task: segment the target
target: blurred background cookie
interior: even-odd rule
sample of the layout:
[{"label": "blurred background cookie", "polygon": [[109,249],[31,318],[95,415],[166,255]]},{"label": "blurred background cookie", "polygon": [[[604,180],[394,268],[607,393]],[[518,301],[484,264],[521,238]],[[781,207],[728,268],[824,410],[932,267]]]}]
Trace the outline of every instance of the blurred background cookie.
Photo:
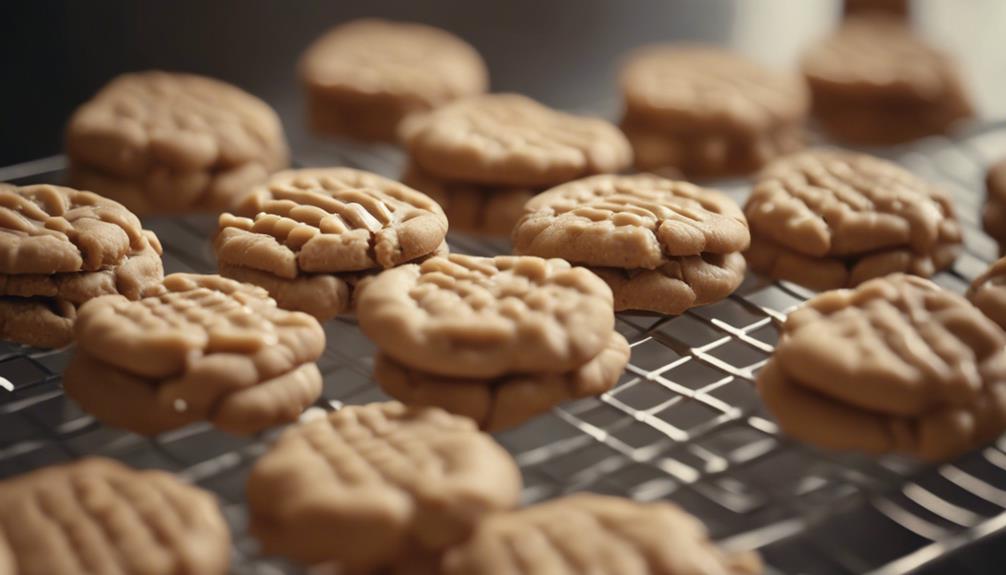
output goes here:
[{"label": "blurred background cookie", "polygon": [[399,561],[407,562],[409,553],[436,553],[465,539],[482,516],[512,508],[518,504],[522,478],[513,458],[487,435],[478,431],[473,421],[433,408],[414,408],[391,402],[348,407],[287,429],[266,454],[255,463],[247,483],[252,533],[259,539],[266,554],[278,554],[306,565],[323,563],[355,573],[370,573]]},{"label": "blurred background cookie", "polygon": [[797,439],[827,449],[860,451],[872,454],[899,452],[927,460],[946,460],[997,438],[1006,428],[1006,333],[964,298],[923,279],[898,273],[866,282],[854,290],[839,290],[822,293],[788,316],[772,359],[758,374],[757,383],[762,398],[784,432]]},{"label": "blurred background cookie", "polygon": [[867,155],[850,152],[816,149],[777,160],[760,174],[744,209],[752,234],[751,246],[745,254],[752,270],[775,279],[783,279],[817,290],[856,286],[868,279],[896,272],[904,272],[927,277],[952,264],[961,249],[962,234],[949,193],[922,180],[894,163]]},{"label": "blurred background cookie", "polygon": [[122,75],[114,79],[73,113],[66,130],[66,152],[71,164],[70,179],[76,186],[115,199],[139,214],[220,211],[229,207],[252,186],[264,180],[268,174],[288,165],[288,151],[279,117],[265,102],[232,85],[210,78],[188,74],[149,71]]},{"label": "blurred background cookie", "polygon": [[127,299],[137,300],[149,289],[159,284],[163,276],[160,244],[154,233],[143,229],[137,217],[120,204],[92,193],[59,186],[39,185],[20,187],[0,184],[0,338],[38,347],[59,347],[71,343],[77,308],[88,300],[102,295],[117,294]]},{"label": "blurred background cookie", "polygon": [[644,310],[667,314],[679,314],[692,307],[721,300],[734,291],[744,279],[745,265],[741,252],[748,247],[750,237],[746,220],[738,205],[720,192],[652,175],[620,176],[601,175],[571,182],[549,190],[529,201],[513,235],[514,253],[565,259],[575,264],[585,265],[606,281],[613,291],[615,310]]},{"label": "blurred background cookie", "polygon": [[164,472],[135,470],[109,459],[91,457],[69,464],[50,467],[0,482],[0,506],[4,511],[0,521],[0,566],[11,575],[77,575],[83,573],[106,573],[160,575],[223,575],[229,572],[231,560],[231,540],[228,527],[213,495]]},{"label": "blurred background cookie", "polygon": [[508,235],[519,214],[514,209],[518,201],[546,188],[587,175],[622,171],[631,165],[632,152],[624,136],[616,127],[601,119],[577,116],[550,109],[526,97],[514,94],[494,94],[458,101],[432,113],[412,118],[402,126],[402,137],[409,154],[409,164],[403,177],[404,182],[442,201],[449,221],[458,221],[458,230],[493,235]]},{"label": "blurred background cookie", "polygon": [[364,140],[394,141],[399,124],[409,114],[428,111],[456,99],[486,92],[489,80],[486,65],[472,46],[449,32],[426,25],[370,19],[349,22],[334,28],[312,43],[300,59],[299,73],[306,92],[308,121],[313,132],[330,135],[344,135]]},{"label": "blurred background cookie", "polygon": [[705,573],[721,575],[756,575],[762,572],[761,563],[756,553],[728,553],[716,547],[710,540],[702,523],[674,504],[665,502],[642,503],[623,498],[584,493],[559,498],[514,511],[491,515],[480,522],[471,539],[445,554],[441,572],[447,575],[511,575],[515,563],[527,566],[526,572],[556,575],[578,575],[586,569],[603,574],[635,573],[653,575],[676,575],[688,573]]},{"label": "blurred background cookie", "polygon": [[1006,330],[1006,258],[1001,258],[995,262],[984,272],[976,278],[969,287],[966,296],[978,309],[1002,328]]},{"label": "blurred background cookie", "polygon": [[809,94],[798,76],[769,69],[723,49],[710,46],[683,44],[650,46],[634,52],[622,67],[620,84],[624,100],[624,109],[621,125],[633,146],[636,169],[649,171],[672,166],[691,177],[710,177],[748,174],[778,156],[798,150],[803,144],[803,124],[809,108]]},{"label": "blurred background cookie", "polygon": [[830,36],[811,47],[802,59],[802,70],[813,95],[813,112],[820,125],[830,136],[850,144],[875,146],[898,144],[931,135],[943,133],[956,123],[974,116],[971,99],[956,63],[950,56],[917,36],[902,19],[878,14],[848,19]]},{"label": "blurred background cookie", "polygon": [[247,434],[294,420],[321,394],[321,376],[315,362],[324,350],[325,336],[318,322],[306,314],[279,309],[261,288],[212,275],[172,274],[138,302],[119,296],[104,296],[82,306],[75,328],[78,347],[64,375],[64,390],[86,411],[107,424],[149,436],[204,419],[231,433]]},{"label": "blurred background cookie", "polygon": [[985,232],[999,243],[1001,253],[1006,242],[1006,158],[1002,158],[988,169],[986,176],[986,196],[982,216],[982,223]]},{"label": "blurred background cookie", "polygon": [[306,312],[323,321],[349,310],[356,284],[365,277],[381,270],[446,251],[445,239],[448,223],[439,205],[427,196],[395,181],[367,172],[346,168],[287,170],[272,176],[266,184],[255,189],[235,210],[238,215],[224,214],[219,218],[219,228],[214,244],[220,272],[224,276],[260,285],[284,308]]}]

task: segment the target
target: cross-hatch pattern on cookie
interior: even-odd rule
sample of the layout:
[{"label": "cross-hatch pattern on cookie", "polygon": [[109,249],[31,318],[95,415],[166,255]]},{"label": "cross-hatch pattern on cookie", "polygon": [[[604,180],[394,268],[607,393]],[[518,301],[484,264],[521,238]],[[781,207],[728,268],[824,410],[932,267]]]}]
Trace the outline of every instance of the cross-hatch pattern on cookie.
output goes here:
[{"label": "cross-hatch pattern on cookie", "polygon": [[40,185],[21,187],[0,185],[0,264],[2,273],[50,273],[92,271],[120,263],[131,251],[140,249],[146,245],[139,220],[122,205],[92,193],[58,186]]}]

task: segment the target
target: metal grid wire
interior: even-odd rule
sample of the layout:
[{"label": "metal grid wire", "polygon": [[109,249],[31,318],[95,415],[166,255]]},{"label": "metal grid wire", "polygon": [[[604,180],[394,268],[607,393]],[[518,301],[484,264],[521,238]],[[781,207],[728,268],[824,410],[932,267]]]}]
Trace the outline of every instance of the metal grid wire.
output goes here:
[{"label": "metal grid wire", "polygon": [[[927,467],[899,457],[870,458],[822,453],[782,438],[752,386],[753,377],[771,353],[784,315],[812,294],[796,286],[748,278],[738,293],[725,300],[672,318],[641,314],[619,314],[616,325],[632,344],[631,364],[615,388],[602,396],[569,403],[496,437],[518,460],[525,479],[524,501],[529,503],[580,490],[629,496],[639,500],[670,499],[704,520],[715,538],[734,549],[760,549],[771,573],[906,573],[920,569],[954,550],[989,537],[1006,527],[1006,439],[948,464]],[[11,388],[0,392],[0,478],[85,455],[98,454],[119,459],[135,467],[168,469],[218,494],[235,537],[234,573],[294,573],[294,566],[257,556],[256,543],[247,536],[243,488],[249,467],[278,431],[241,439],[199,424],[153,438],[104,427],[63,396],[58,383],[69,352],[37,350],[0,342],[0,374]],[[953,190],[966,232],[966,251],[952,269],[934,279],[945,287],[959,292],[997,256],[997,246],[977,229],[984,166],[1006,152],[1006,125],[995,125],[953,139],[937,138],[890,155],[921,175]],[[324,376],[324,392],[316,407],[324,410],[388,399],[370,379],[374,347],[348,318],[326,323],[328,346],[319,364]],[[166,272],[215,270],[208,240],[216,226],[212,217],[147,220],[164,242]],[[305,165],[349,165],[396,176],[403,160],[395,149],[319,143],[300,156]],[[64,159],[55,157],[0,170],[0,179],[22,183],[61,180]],[[451,250],[484,255],[508,252],[507,242],[451,236]],[[740,202],[748,191],[742,183],[717,183]]]}]

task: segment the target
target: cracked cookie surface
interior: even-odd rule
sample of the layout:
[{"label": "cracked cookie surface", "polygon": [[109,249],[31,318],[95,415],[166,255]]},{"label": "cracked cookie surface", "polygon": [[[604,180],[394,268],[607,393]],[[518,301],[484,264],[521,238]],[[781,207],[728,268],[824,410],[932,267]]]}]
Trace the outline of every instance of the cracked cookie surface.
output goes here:
[{"label": "cracked cookie surface", "polygon": [[704,253],[731,253],[746,248],[750,238],[745,217],[736,203],[721,193],[684,182],[670,180],[652,175],[621,176],[601,175],[570,182],[536,196],[525,205],[525,214],[513,231],[514,252],[546,257],[560,257],[572,262],[607,267],[655,269],[665,264],[674,256],[689,256]]},{"label": "cracked cookie surface", "polygon": [[292,170],[279,173],[243,201],[236,211],[241,215],[222,214],[219,221],[219,230],[215,243],[217,257],[221,263],[255,269],[288,279],[296,278],[301,272],[348,272],[391,267],[431,253],[443,243],[448,225],[446,217],[437,203],[425,195],[395,181],[367,172],[346,168]]}]

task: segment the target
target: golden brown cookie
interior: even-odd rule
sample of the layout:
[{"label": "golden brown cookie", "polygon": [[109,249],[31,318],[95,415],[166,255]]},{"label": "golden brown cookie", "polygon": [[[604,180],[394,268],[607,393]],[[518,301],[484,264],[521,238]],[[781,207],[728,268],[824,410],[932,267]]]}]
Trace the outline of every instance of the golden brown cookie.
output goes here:
[{"label": "golden brown cookie", "polygon": [[454,254],[427,260],[420,265],[405,265],[378,274],[359,295],[357,314],[361,330],[389,357],[414,369],[452,377],[491,378],[514,372],[562,373],[572,370],[593,358],[608,344],[614,323],[611,292],[601,279],[584,268],[574,267],[562,260],[522,256],[477,257]]},{"label": "golden brown cookie", "polygon": [[998,437],[1006,428],[1006,333],[963,298],[919,277],[896,274],[862,283],[857,289],[829,291],[809,300],[806,305],[789,315],[772,359],[758,375],[758,389],[785,434],[826,449],[865,451],[872,454],[899,452],[927,460],[946,460]]},{"label": "golden brown cookie", "polygon": [[410,547],[436,552],[464,539],[483,515],[515,507],[520,495],[521,477],[513,458],[487,435],[478,431],[473,421],[435,408],[408,407],[392,402],[349,407],[287,429],[268,452],[257,461],[248,480],[247,493],[251,516],[251,531],[261,542],[265,553],[279,554],[305,564],[328,562],[359,572],[392,564]]},{"label": "golden brown cookie", "polygon": [[880,13],[889,15],[904,16],[908,16],[910,12],[910,4],[911,0],[844,0],[843,6],[845,16],[872,13]]},{"label": "golden brown cookie", "polygon": [[606,347],[596,357],[574,370],[563,373],[510,373],[491,379],[452,378],[410,369],[380,352],[375,359],[374,378],[389,395],[408,405],[434,406],[474,419],[482,429],[495,432],[515,426],[568,400],[599,395],[611,389],[617,382],[629,360],[630,348],[624,337],[613,332]]},{"label": "golden brown cookie", "polygon": [[967,292],[966,297],[983,313],[1001,327],[1006,328],[1006,258],[1002,258],[993,263],[987,270],[974,280]]},{"label": "golden brown cookie", "polygon": [[630,147],[624,136],[616,127],[600,119],[576,116],[548,108],[526,97],[514,94],[492,94],[459,100],[429,113],[412,117],[402,125],[402,138],[412,161],[425,172],[441,180],[493,186],[542,188],[589,175],[621,171],[630,165],[632,156]]},{"label": "golden brown cookie", "polygon": [[638,170],[651,170],[672,166],[692,176],[717,176],[750,173],[774,158],[802,147],[802,125],[809,110],[809,96],[800,78],[764,68],[736,54],[714,47],[690,44],[646,46],[630,56],[622,70],[621,83],[625,104],[622,126],[633,146]]},{"label": "golden brown cookie", "polygon": [[236,433],[249,433],[294,419],[321,394],[321,375],[314,363],[324,349],[325,335],[317,321],[306,314],[283,310],[260,288],[216,276],[174,274],[164,278],[162,285],[138,302],[119,296],[102,296],[81,306],[75,327],[78,350],[64,376],[65,391],[85,409],[107,423],[145,434],[155,434],[192,421],[209,420],[222,429]]},{"label": "golden brown cookie", "polygon": [[213,496],[162,471],[137,471],[108,459],[88,458],[69,464],[49,467],[0,482],[0,506],[4,511],[0,519],[0,571],[14,575],[75,575],[83,573],[103,573],[159,575],[222,575],[228,572],[231,558],[230,537],[227,526]]},{"label": "golden brown cookie", "polygon": [[439,204],[443,209],[449,221],[451,231],[479,235],[509,237],[522,214],[525,203],[534,196],[535,191],[525,188],[499,187],[444,181],[429,175],[413,163],[407,167],[402,177],[403,183],[424,193]]},{"label": "golden brown cookie", "polygon": [[989,168],[986,177],[986,202],[983,209],[983,227],[986,233],[998,242],[1002,252],[1002,246],[1006,245],[1006,157]]},{"label": "golden brown cookie", "polygon": [[365,19],[343,24],[331,30],[311,44],[300,60],[300,76],[306,90],[309,124],[314,131],[326,134],[342,134],[366,140],[394,141],[400,121],[409,114],[428,111],[455,99],[485,92],[488,84],[488,72],[480,56],[468,43],[444,30],[418,24]]},{"label": "golden brown cookie", "polygon": [[726,298],[735,291],[743,281],[746,268],[744,256],[738,252],[726,254],[716,254],[704,253],[699,255],[674,257],[656,269],[625,269],[606,267],[591,267],[590,269],[608,284],[614,294],[614,311],[643,310],[669,315],[678,315],[691,308],[716,302]]},{"label": "golden brown cookie", "polygon": [[819,289],[853,286],[865,280],[896,271],[904,271],[927,277],[952,263],[960,249],[961,231],[948,193],[927,183],[891,162],[858,153],[820,149],[804,152],[776,160],[761,173],[744,209],[752,234],[752,245],[748,253],[748,263],[754,271]]},{"label": "golden brown cookie", "polygon": [[945,132],[957,121],[971,117],[973,113],[970,97],[956,64],[949,56],[916,36],[902,18],[871,14],[847,19],[837,31],[810,49],[803,58],[802,69],[812,93],[813,111],[823,128],[832,136],[850,143],[864,145],[891,145]]},{"label": "golden brown cookie", "polygon": [[640,503],[628,499],[591,494],[576,494],[514,511],[491,515],[481,521],[472,538],[447,552],[443,562],[443,575],[512,575],[518,573],[546,573],[550,575],[576,575],[589,572],[595,575],[645,574],[650,575],[714,574],[721,575],[755,575],[762,572],[761,561],[754,552],[730,554],[719,549],[710,540],[702,523],[675,505],[666,502]]},{"label": "golden brown cookie", "polygon": [[38,347],[59,347],[72,342],[72,329],[77,307],[92,298],[109,294],[119,294],[130,299],[138,299],[145,290],[159,283],[163,275],[160,243],[153,233],[141,229],[139,220],[122,205],[92,193],[59,186],[41,185],[19,187],[2,184],[0,188],[0,338]]},{"label": "golden brown cookie", "polygon": [[288,152],[279,118],[269,106],[257,98],[229,84],[203,76],[152,71],[122,75],[113,80],[73,114],[66,131],[66,146],[71,165],[71,180],[81,188],[90,189],[116,200],[138,213],[174,213],[223,210],[230,206],[253,185],[264,180],[269,173],[288,165]]},{"label": "golden brown cookie", "polygon": [[601,175],[570,182],[540,194],[526,204],[524,215],[513,231],[514,252],[545,257],[560,257],[572,262],[596,266],[655,269],[677,256],[690,256],[707,252],[725,254],[745,249],[749,241],[747,222],[738,205],[724,194],[687,183],[644,174],[632,176]]}]

